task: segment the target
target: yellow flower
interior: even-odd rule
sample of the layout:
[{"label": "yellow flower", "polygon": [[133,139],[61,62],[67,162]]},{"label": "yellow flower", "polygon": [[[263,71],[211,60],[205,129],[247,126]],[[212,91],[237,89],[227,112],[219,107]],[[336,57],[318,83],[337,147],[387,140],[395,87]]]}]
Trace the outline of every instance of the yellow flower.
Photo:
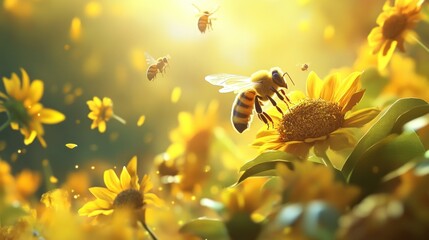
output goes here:
[{"label": "yellow flower", "polygon": [[405,51],[404,46],[404,41],[408,41],[416,39],[416,34],[413,29],[418,21],[422,19],[422,16],[420,12],[423,1],[419,0],[396,0],[393,6],[389,5],[391,1],[387,0],[383,7],[383,12],[378,17],[376,21],[378,25],[377,27],[373,28],[368,37],[368,43],[373,50],[373,54],[378,54],[378,65],[380,70],[385,68],[390,60],[395,49],[397,48],[403,52]]},{"label": "yellow flower", "polygon": [[79,209],[78,213],[83,216],[88,216],[90,217],[100,215],[110,215],[117,209],[127,209],[136,210],[145,209],[148,204],[159,204],[161,200],[154,194],[150,192],[153,186],[148,176],[146,174],[140,183],[137,175],[137,158],[135,155],[130,161],[126,167],[124,166],[119,178],[116,174],[113,169],[106,170],[104,173],[104,182],[107,188],[101,187],[93,187],[88,189],[96,198],[96,199],[87,203]]},{"label": "yellow flower", "polygon": [[427,93],[429,89],[429,83],[428,79],[423,76],[416,73],[415,68],[415,63],[413,59],[397,54],[393,54],[392,61],[390,66],[391,70],[390,71],[389,82],[384,88],[381,94],[385,96],[391,96],[399,98],[408,97],[417,97],[429,101],[429,97]]},{"label": "yellow flower", "polygon": [[312,71],[307,78],[307,97],[301,92],[293,92],[290,96],[292,103],[288,112],[284,103],[279,102],[280,107],[283,107],[285,113],[283,116],[273,107],[267,111],[273,119],[275,128],[271,129],[262,128],[258,133],[253,145],[258,146],[261,151],[270,150],[280,150],[294,154],[304,159],[308,156],[309,150],[314,146],[316,150],[324,151],[329,147],[334,150],[338,150],[347,147],[351,147],[355,143],[355,139],[348,128],[355,128],[363,126],[377,115],[380,111],[373,108],[364,109],[352,112],[350,110],[360,101],[363,96],[364,90],[360,90],[360,80],[361,72],[355,72],[349,75],[344,79],[340,79],[338,74],[331,74],[323,81]]},{"label": "yellow flower", "polygon": [[88,115],[89,119],[93,120],[91,127],[91,129],[97,128],[97,126],[100,133],[104,133],[106,130],[106,122],[112,117],[113,113],[113,104],[111,99],[107,97],[104,97],[102,101],[97,97],[93,97],[93,100],[86,101],[88,106],[91,111]]},{"label": "yellow flower", "polygon": [[43,147],[48,146],[43,138],[44,130],[42,124],[55,124],[63,121],[65,117],[63,114],[55,110],[46,108],[38,101],[43,97],[44,83],[40,80],[35,80],[30,83],[29,77],[25,70],[21,68],[22,76],[22,83],[17,75],[13,73],[10,79],[3,77],[3,82],[6,90],[6,94],[0,92],[0,112],[6,112],[8,115],[11,127],[15,130],[19,130],[25,136],[24,143],[27,145],[31,144],[34,140],[37,137]]},{"label": "yellow flower", "polygon": [[193,193],[199,189],[201,189],[201,185],[209,175],[207,168],[209,161],[210,146],[215,126],[218,106],[218,102],[211,102],[206,111],[202,105],[197,106],[194,115],[187,112],[180,112],[178,116],[179,124],[178,128],[171,131],[170,136],[172,143],[167,149],[165,154],[162,155],[162,159],[156,162],[160,177],[166,179],[167,181],[160,180],[164,183],[174,183],[174,191]]}]

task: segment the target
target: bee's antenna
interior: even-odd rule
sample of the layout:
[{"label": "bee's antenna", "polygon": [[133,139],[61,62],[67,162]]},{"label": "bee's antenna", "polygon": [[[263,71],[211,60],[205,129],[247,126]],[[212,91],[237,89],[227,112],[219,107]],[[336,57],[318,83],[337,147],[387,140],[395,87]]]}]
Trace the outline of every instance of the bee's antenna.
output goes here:
[{"label": "bee's antenna", "polygon": [[286,75],[287,75],[293,84],[294,85],[296,84],[294,82],[290,76],[286,71],[282,76],[283,78],[285,74]]}]

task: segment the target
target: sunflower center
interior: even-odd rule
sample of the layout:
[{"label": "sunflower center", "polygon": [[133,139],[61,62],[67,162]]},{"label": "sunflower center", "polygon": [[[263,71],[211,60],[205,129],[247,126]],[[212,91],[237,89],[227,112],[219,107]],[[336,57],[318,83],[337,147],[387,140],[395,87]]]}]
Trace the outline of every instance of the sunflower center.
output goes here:
[{"label": "sunflower center", "polygon": [[401,14],[395,14],[386,19],[382,28],[382,33],[385,38],[390,39],[396,39],[406,28],[407,22],[407,18],[405,15]]},{"label": "sunflower center", "polygon": [[120,208],[137,209],[143,207],[144,204],[143,201],[144,200],[142,194],[138,191],[134,189],[128,189],[119,193],[114,200],[113,204],[113,208]]},{"label": "sunflower center", "polygon": [[4,107],[6,108],[10,118],[11,122],[16,122],[21,125],[28,125],[31,119],[31,117],[27,111],[27,110],[24,105],[21,101],[17,101],[13,99],[9,99],[8,101],[4,102]]},{"label": "sunflower center", "polygon": [[329,134],[342,126],[344,120],[344,116],[341,112],[341,107],[336,103],[328,102],[322,99],[314,100],[315,99],[310,99],[296,105],[292,108],[290,113],[285,114],[279,125],[278,129],[280,136],[283,141],[303,141],[309,138],[316,138],[329,135]]}]

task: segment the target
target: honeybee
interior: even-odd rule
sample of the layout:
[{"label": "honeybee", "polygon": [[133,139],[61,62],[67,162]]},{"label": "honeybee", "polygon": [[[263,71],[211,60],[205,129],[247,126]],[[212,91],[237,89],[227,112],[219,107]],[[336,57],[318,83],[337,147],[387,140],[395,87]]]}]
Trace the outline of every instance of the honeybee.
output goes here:
[{"label": "honeybee", "polygon": [[206,33],[204,32],[208,29],[212,29],[212,22],[213,18],[209,17],[213,14],[220,8],[218,6],[213,12],[205,11],[200,10],[200,8],[194,4],[192,4],[198,11],[199,12],[197,16],[199,16],[198,23],[198,29],[199,29],[201,33]]},{"label": "honeybee", "polygon": [[170,55],[167,55],[163,57],[161,57],[155,60],[149,53],[145,52],[146,64],[147,62],[148,68],[146,74],[149,81],[150,79],[150,81],[154,79],[158,73],[159,71],[162,75],[165,71],[165,70],[169,63]]},{"label": "honeybee", "polygon": [[284,77],[286,74],[294,85],[294,83],[287,72],[283,73],[281,69],[277,67],[273,67],[269,71],[265,70],[260,70],[252,74],[250,77],[230,74],[219,74],[209,75],[205,77],[205,80],[214,85],[221,86],[223,87],[218,91],[222,93],[231,92],[238,93],[235,100],[232,105],[231,120],[233,126],[240,134],[247,129],[252,119],[253,109],[256,111],[258,118],[264,122],[269,128],[269,124],[274,124],[272,118],[267,113],[262,110],[263,102],[270,101],[273,106],[282,114],[283,114],[282,110],[278,107],[276,101],[271,97],[275,94],[279,99],[283,101],[289,106],[290,101],[285,92],[288,87]]},{"label": "honeybee", "polygon": [[304,63],[302,64],[296,64],[296,66],[300,68],[301,71],[307,71],[309,67],[309,64],[308,63]]}]

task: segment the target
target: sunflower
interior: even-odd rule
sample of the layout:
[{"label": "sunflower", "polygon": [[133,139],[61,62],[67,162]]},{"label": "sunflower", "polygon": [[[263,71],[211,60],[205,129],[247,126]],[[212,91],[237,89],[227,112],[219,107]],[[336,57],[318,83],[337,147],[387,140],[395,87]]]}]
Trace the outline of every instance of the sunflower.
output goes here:
[{"label": "sunflower", "polygon": [[22,75],[22,85],[18,76],[14,72],[10,79],[3,77],[3,81],[5,88],[7,94],[0,92],[0,112],[6,112],[10,120],[0,127],[0,130],[10,124],[13,130],[19,130],[24,136],[24,143],[27,145],[31,144],[34,140],[37,137],[43,147],[48,146],[43,138],[44,132],[42,124],[55,124],[63,121],[66,117],[61,113],[52,109],[46,108],[38,101],[43,97],[44,83],[40,80],[33,80],[30,85],[30,80],[27,72],[23,69],[21,69]]},{"label": "sunflower", "polygon": [[378,65],[380,70],[384,69],[387,65],[391,58],[393,53],[396,48],[403,52],[405,51],[404,46],[404,41],[410,41],[415,40],[417,35],[413,30],[418,21],[422,19],[422,16],[420,12],[423,1],[419,0],[396,0],[393,6],[390,5],[390,1],[386,1],[383,7],[383,12],[378,17],[376,21],[378,25],[377,27],[373,28],[368,37],[368,43],[373,50],[373,54],[378,54]]},{"label": "sunflower", "polygon": [[97,126],[100,133],[104,133],[106,130],[106,122],[110,120],[113,117],[117,120],[124,124],[125,124],[125,121],[121,118],[114,114],[113,109],[113,103],[111,99],[107,97],[104,97],[101,101],[101,99],[95,96],[93,100],[89,100],[88,99],[87,104],[91,112],[88,114],[88,118],[92,120],[93,120],[91,127],[91,129],[97,128]]},{"label": "sunflower", "polygon": [[353,72],[344,79],[340,79],[339,74],[331,74],[326,79],[322,80],[312,71],[307,78],[307,97],[304,93],[297,91],[290,94],[291,103],[289,112],[284,103],[279,102],[279,106],[283,108],[286,113],[282,115],[273,107],[267,110],[274,122],[274,128],[270,129],[262,128],[258,133],[253,145],[259,147],[260,151],[271,150],[280,150],[294,154],[304,159],[308,156],[309,151],[313,146],[317,152],[326,151],[329,146],[333,150],[338,150],[346,147],[350,147],[355,144],[355,140],[349,128],[355,128],[360,127],[367,123],[379,113],[379,110],[372,108],[367,108],[352,112],[350,110],[363,98],[364,90],[360,90],[360,80],[361,72]]},{"label": "sunflower", "polygon": [[161,178],[162,183],[173,184],[172,190],[184,193],[194,193],[201,189],[201,185],[208,177],[210,147],[216,123],[218,104],[215,100],[209,104],[206,110],[201,104],[197,106],[194,114],[187,112],[180,112],[178,116],[179,126],[170,132],[170,138],[172,142],[163,155],[155,161],[157,172]]},{"label": "sunflower", "polygon": [[113,169],[106,170],[104,173],[104,181],[107,188],[101,187],[92,187],[88,189],[96,198],[95,200],[88,202],[78,210],[78,213],[83,216],[111,215],[116,209],[123,209],[123,208],[135,210],[145,209],[148,204],[159,204],[161,201],[155,194],[150,192],[153,186],[148,176],[146,174],[140,183],[137,175],[137,158],[135,155],[130,161],[126,167],[124,166],[118,179],[118,177]]}]

